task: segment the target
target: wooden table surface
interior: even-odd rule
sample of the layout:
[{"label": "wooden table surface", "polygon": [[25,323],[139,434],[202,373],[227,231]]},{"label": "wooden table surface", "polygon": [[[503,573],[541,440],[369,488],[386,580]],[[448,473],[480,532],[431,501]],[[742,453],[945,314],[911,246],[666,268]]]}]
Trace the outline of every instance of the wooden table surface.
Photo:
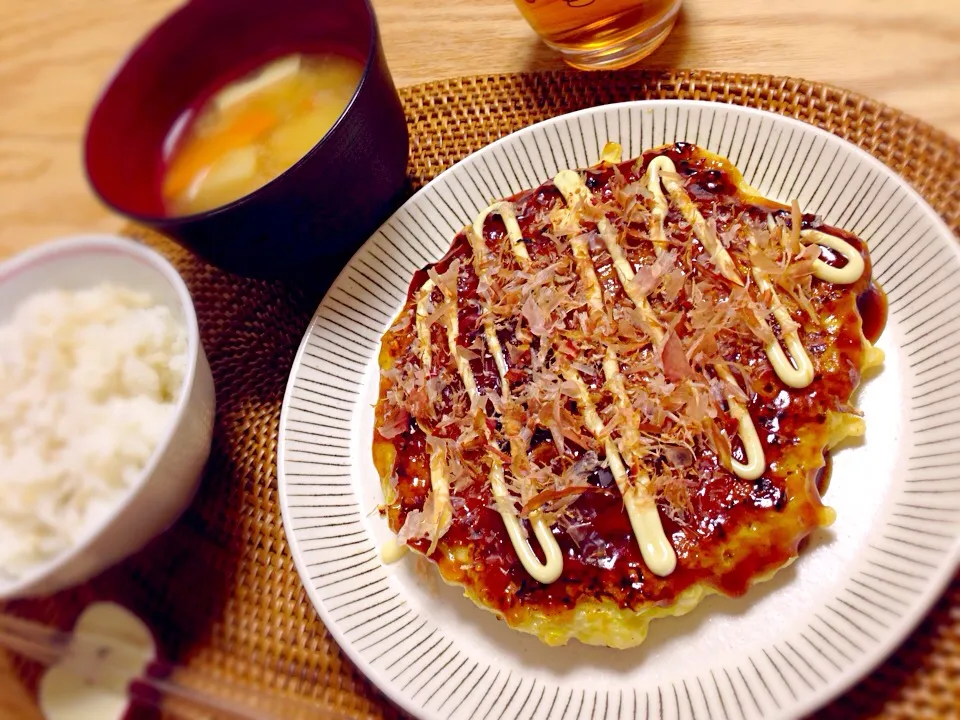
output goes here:
[{"label": "wooden table surface", "polygon": [[[103,80],[135,40],[177,5],[176,0],[0,0],[0,201],[0,258],[56,236],[86,231],[115,230],[122,224],[93,199],[82,174],[80,142],[87,114]],[[834,84],[873,97],[923,119],[960,139],[960,3],[953,0],[687,0],[672,37],[645,63],[649,65],[790,75]],[[387,58],[398,86],[458,75],[557,68],[563,66],[557,55],[539,42],[509,0],[372,0],[379,17]],[[27,695],[11,684],[0,655],[0,717],[31,718]]]},{"label": "wooden table surface", "polygon": [[[0,143],[0,258],[49,238],[82,231],[118,229],[120,221],[101,208],[88,190],[81,168],[80,140],[90,106],[106,76],[135,40],[176,5],[178,0],[0,0]],[[782,74],[831,83],[875,98],[921,118],[960,138],[960,2],[949,0],[686,0],[680,21],[668,41],[646,63],[677,67]],[[387,58],[398,86],[459,75],[562,67],[557,55],[538,41],[509,0],[373,0],[380,20]]]}]

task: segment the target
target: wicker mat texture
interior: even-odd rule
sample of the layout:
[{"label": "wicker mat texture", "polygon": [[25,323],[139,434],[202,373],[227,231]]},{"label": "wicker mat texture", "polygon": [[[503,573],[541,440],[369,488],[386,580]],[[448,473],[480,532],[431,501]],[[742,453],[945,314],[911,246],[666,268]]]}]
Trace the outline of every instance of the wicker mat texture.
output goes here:
[{"label": "wicker mat texture", "polygon": [[[212,455],[204,483],[192,506],[174,527],[133,558],[83,586],[47,599],[13,603],[9,610],[68,628],[84,605],[97,599],[115,599],[141,615],[156,631],[166,655],[202,677],[229,679],[291,695],[314,698],[361,719],[402,717],[339,651],[309,602],[294,567],[284,537],[277,494],[277,438],[280,407],[290,366],[304,329],[332,276],[303,287],[239,279],[210,267],[163,238],[130,227],[130,233],[162,251],[175,263],[192,291],[217,386],[218,412]],[[954,232],[960,234],[960,143],[926,124],[866,98],[812,82],[756,75],[645,70],[593,75],[564,72],[476,77],[435,82],[401,90],[411,133],[409,176],[416,189],[461,158],[502,136],[546,118],[590,106],[633,99],[680,98],[722,101],[775,111],[820,126],[862,147],[906,178],[945,219]],[[854,689],[819,713],[817,718],[960,718],[960,575],[926,620],[893,656]],[[28,664],[18,666],[27,685],[36,683],[38,669]]]}]

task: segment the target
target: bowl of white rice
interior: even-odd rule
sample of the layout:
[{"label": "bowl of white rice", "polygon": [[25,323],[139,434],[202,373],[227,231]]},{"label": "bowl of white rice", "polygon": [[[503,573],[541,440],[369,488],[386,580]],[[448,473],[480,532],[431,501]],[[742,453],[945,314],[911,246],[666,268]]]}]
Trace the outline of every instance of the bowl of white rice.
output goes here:
[{"label": "bowl of white rice", "polygon": [[214,381],[200,340],[195,311],[188,289],[175,269],[157,253],[130,240],[108,235],[85,235],[54,241],[28,251],[0,265],[0,599],[49,594],[84,581],[135,552],[168,527],[192,501],[210,451],[215,408]]}]

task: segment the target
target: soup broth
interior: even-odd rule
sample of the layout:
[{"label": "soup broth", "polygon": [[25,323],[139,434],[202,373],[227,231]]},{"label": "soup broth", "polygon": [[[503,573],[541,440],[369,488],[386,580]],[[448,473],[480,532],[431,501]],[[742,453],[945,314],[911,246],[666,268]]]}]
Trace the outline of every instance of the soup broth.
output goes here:
[{"label": "soup broth", "polygon": [[298,161],[328,132],[343,112],[358,86],[363,70],[363,64],[349,56],[329,55],[290,55],[274,61],[246,76],[225,86],[204,102],[173,130],[166,149],[162,193],[167,211],[172,214],[190,214],[221,206],[252,192],[272,180]]}]

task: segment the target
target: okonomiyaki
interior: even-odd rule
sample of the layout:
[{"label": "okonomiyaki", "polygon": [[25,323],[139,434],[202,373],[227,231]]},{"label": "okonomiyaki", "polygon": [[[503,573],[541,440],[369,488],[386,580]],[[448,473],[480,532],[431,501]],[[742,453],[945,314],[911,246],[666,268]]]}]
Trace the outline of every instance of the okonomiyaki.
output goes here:
[{"label": "okonomiyaki", "polygon": [[511,626],[557,646],[571,640],[622,648],[642,643],[651,618],[688,613],[709,592],[738,596],[794,559],[804,538],[835,519],[820,494],[828,452],[846,438],[862,435],[866,426],[852,399],[864,373],[882,363],[883,353],[873,345],[882,330],[886,310],[881,289],[872,282],[868,248],[860,239],[811,215],[759,196],[729,161],[689,143],[660,147],[623,162],[619,145],[609,143],[598,164],[583,170],[565,170],[538,187],[489,205],[456,235],[445,257],[413,275],[406,303],[382,339],[373,451],[385,498],[381,509],[399,542],[433,560],[443,578]]}]

